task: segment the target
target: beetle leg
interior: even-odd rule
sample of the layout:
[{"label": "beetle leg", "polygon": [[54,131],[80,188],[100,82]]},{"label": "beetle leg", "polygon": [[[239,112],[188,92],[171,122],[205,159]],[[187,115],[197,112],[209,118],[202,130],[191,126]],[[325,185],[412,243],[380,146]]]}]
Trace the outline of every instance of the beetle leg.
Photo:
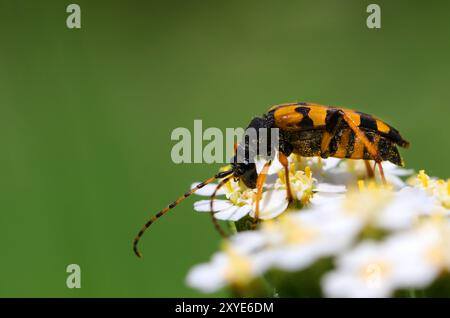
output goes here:
[{"label": "beetle leg", "polygon": [[262,192],[265,181],[267,177],[268,171],[271,164],[271,161],[269,161],[264,164],[264,166],[257,179],[256,186],[257,191],[255,201],[255,211],[254,220],[252,225],[252,229],[255,229],[258,221],[259,219],[260,206],[259,204],[262,196]]},{"label": "beetle leg", "polygon": [[364,160],[365,165],[367,173],[369,178],[374,178],[374,168],[373,170],[368,160]]},{"label": "beetle leg", "polygon": [[381,161],[377,161],[376,163],[378,166],[381,178],[384,185],[388,184],[387,183],[385,176],[384,171],[382,167]]},{"label": "beetle leg", "polygon": [[349,116],[343,111],[342,110],[338,110],[339,113],[358,138],[359,138],[364,145],[368,152],[372,157],[375,161],[381,161],[379,157],[379,154],[376,148],[372,142],[370,142],[368,138]]},{"label": "beetle leg", "polygon": [[291,203],[293,200],[292,192],[291,190],[291,186],[289,178],[289,166],[288,159],[281,151],[279,152],[278,153],[278,157],[280,162],[283,166],[284,168],[286,185],[287,197],[289,203]]}]

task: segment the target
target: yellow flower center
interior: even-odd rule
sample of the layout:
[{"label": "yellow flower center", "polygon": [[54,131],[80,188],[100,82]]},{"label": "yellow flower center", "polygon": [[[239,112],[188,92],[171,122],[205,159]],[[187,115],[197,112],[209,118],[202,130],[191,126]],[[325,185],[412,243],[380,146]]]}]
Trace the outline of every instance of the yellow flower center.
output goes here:
[{"label": "yellow flower center", "polygon": [[437,180],[435,185],[436,189],[435,190],[435,194],[440,202],[441,202],[442,206],[446,208],[446,209],[450,209],[450,180],[445,181],[443,180]]},{"label": "yellow flower center", "polygon": [[252,277],[252,264],[250,260],[246,257],[236,252],[229,244],[225,243],[224,247],[224,251],[228,258],[228,263],[225,269],[224,275],[225,279],[229,284],[237,286],[245,286],[251,281]]},{"label": "yellow flower center", "polygon": [[450,182],[449,178],[447,181],[441,179],[437,180],[431,179],[422,169],[416,177],[409,180],[409,184],[415,186],[419,186],[430,194],[434,196],[441,204],[445,209],[450,209]]},{"label": "yellow flower center", "polygon": [[[312,177],[312,173],[310,167],[308,166],[305,167],[304,171],[299,170],[295,171],[295,164],[291,163],[289,171],[289,178],[291,190],[293,192],[294,198],[298,198],[301,194],[300,201],[303,205],[307,203],[310,199],[313,193],[312,191],[313,187],[314,180]],[[279,179],[275,182],[275,189],[286,189],[286,177],[284,171],[280,171],[278,174]]]},{"label": "yellow flower center", "polygon": [[446,265],[445,264],[447,260],[447,255],[442,245],[437,244],[427,249],[425,255],[428,260],[434,265],[438,267],[442,267]]},{"label": "yellow flower center", "polygon": [[417,176],[418,181],[422,184],[422,187],[427,188],[429,187],[429,183],[430,179],[428,175],[427,174],[426,175],[424,170],[420,170],[418,175]]},{"label": "yellow flower center", "polygon": [[365,182],[359,179],[358,184],[359,191],[354,189],[349,191],[344,201],[343,206],[343,210],[350,215],[363,216],[369,217],[377,214],[381,210],[392,200],[393,196],[393,192],[386,188],[382,186],[377,186],[376,182],[370,182],[366,187]]},{"label": "yellow flower center", "polygon": [[368,286],[370,288],[377,288],[382,281],[387,278],[385,277],[389,274],[390,270],[388,263],[382,260],[375,260],[373,261],[367,262],[360,268],[359,272],[360,276],[363,280]]},{"label": "yellow flower center", "polygon": [[264,222],[263,227],[263,231],[266,231],[276,233],[283,233],[282,242],[286,244],[304,244],[309,242],[315,239],[319,234],[317,230],[310,226],[292,218],[292,217],[288,215],[284,215],[279,217],[277,221],[268,221]]},{"label": "yellow flower center", "polygon": [[241,181],[237,180],[237,181],[230,179],[224,186],[226,196],[234,205],[239,206],[250,205],[252,204],[256,194],[255,190],[247,188]]}]

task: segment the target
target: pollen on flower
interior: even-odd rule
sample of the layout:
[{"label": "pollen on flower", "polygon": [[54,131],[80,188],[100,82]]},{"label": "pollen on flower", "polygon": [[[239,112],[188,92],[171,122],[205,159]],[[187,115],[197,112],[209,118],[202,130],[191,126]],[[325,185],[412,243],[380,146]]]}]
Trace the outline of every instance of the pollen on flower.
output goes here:
[{"label": "pollen on flower", "polygon": [[427,174],[426,175],[424,170],[420,170],[418,175],[417,176],[417,180],[421,182],[422,186],[422,187],[427,188],[429,187],[429,183],[430,179],[428,175]]},{"label": "pollen on flower", "polygon": [[441,203],[442,207],[447,208],[445,209],[450,209],[450,180],[435,179],[431,178],[426,174],[424,170],[420,170],[419,173],[408,181],[410,185],[419,187],[423,189],[433,196]]},{"label": "pollen on flower", "polygon": [[361,191],[365,189],[365,184],[364,180],[358,180],[357,185],[359,190]]},{"label": "pollen on flower", "polygon": [[226,196],[234,205],[238,206],[242,206],[248,204],[252,204],[256,195],[255,190],[247,188],[241,181],[235,181],[231,179],[226,183],[224,187]]},{"label": "pollen on flower", "polygon": [[305,175],[310,179],[312,178],[312,174],[311,169],[309,166],[306,166],[304,172],[305,170]]},{"label": "pollen on flower", "polygon": [[[312,176],[311,170],[309,166],[306,166],[304,171],[298,170],[293,169],[294,164],[291,164],[289,175],[290,187],[295,199],[301,202],[302,205],[305,205],[309,201],[313,194],[313,187],[315,180]],[[275,189],[279,190],[282,189],[286,189],[286,178],[284,172],[278,172],[278,179],[275,184]]]},{"label": "pollen on flower", "polygon": [[360,191],[375,190],[382,188],[382,186],[377,184],[377,183],[372,180],[371,180],[367,182],[366,181],[361,179],[357,181],[358,190]]}]

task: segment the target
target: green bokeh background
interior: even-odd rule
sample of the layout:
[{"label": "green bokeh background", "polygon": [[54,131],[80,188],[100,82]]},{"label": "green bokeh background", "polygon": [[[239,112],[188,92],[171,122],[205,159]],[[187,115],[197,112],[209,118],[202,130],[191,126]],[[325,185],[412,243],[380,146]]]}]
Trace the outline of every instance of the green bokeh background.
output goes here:
[{"label": "green bokeh background", "polygon": [[[0,0],[0,251],[0,296],[22,296],[101,297],[105,296],[150,297],[200,296],[184,284],[185,274],[192,265],[207,260],[219,244],[219,239],[210,223],[209,216],[193,213],[191,199],[159,222],[143,239],[144,260],[139,260],[131,253],[131,240],[147,217],[184,192],[191,182],[209,177],[220,165],[194,164],[175,165],[171,160],[171,131],[176,127],[193,128],[193,119],[202,119],[205,127],[243,127],[255,115],[263,113],[270,105],[293,101],[310,101],[353,108],[379,116],[399,129],[412,145],[411,149],[402,152],[409,167],[424,168],[433,175],[449,177],[448,125],[450,92],[450,18],[450,3],[442,1],[376,1],[382,8],[382,29],[373,31],[366,27],[366,6],[373,1],[297,1],[181,1],[98,1],[76,0],[82,10],[82,29],[73,31],[66,27],[66,7],[71,1],[36,1]],[[82,270],[82,289],[71,290],[66,287],[66,265],[78,263]]]}]

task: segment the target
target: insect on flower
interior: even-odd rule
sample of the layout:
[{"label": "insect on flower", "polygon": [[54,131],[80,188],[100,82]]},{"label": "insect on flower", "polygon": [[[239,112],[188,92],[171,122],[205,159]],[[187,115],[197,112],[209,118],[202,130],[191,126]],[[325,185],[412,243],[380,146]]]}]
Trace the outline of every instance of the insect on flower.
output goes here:
[{"label": "insect on flower", "polygon": [[[262,117],[255,117],[248,126],[247,130],[252,129],[257,131],[256,141],[246,137],[238,145],[229,170],[221,172],[199,184],[152,217],[141,229],[134,240],[133,247],[135,254],[139,257],[138,243],[146,229],[158,219],[196,191],[218,179],[222,179],[211,197],[211,214],[213,210],[213,200],[218,190],[232,178],[240,180],[250,189],[256,189],[254,227],[259,217],[259,203],[261,199],[263,188],[275,151],[278,153],[278,158],[284,169],[286,184],[287,197],[289,202],[294,201],[289,180],[289,167],[287,157],[292,153],[305,157],[320,157],[325,158],[332,157],[364,160],[369,176],[373,176],[374,172],[368,161],[373,160],[379,169],[382,180],[385,182],[381,161],[389,161],[399,166],[405,166],[396,146],[407,148],[410,144],[403,139],[397,130],[383,121],[373,116],[360,112],[344,108],[327,106],[311,103],[288,103],[271,107]],[[271,149],[271,139],[262,140],[259,135],[261,129],[278,129],[279,139],[275,149]],[[262,155],[260,151],[262,147],[267,150],[264,167],[258,174],[253,158]],[[218,231],[225,236],[217,222],[213,217],[213,221]],[[244,156],[238,160],[238,154],[244,154]]]}]

